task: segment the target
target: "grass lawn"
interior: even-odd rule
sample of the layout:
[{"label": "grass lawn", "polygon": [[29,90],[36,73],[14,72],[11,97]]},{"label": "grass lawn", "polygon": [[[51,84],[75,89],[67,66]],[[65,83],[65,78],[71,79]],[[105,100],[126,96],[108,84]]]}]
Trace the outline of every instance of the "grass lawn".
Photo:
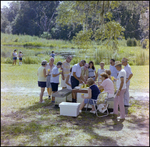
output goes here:
[{"label": "grass lawn", "polygon": [[[140,103],[137,101],[132,101],[133,107],[129,108],[129,113],[127,119],[122,123],[113,121],[112,117],[108,116],[104,118],[99,118],[92,114],[84,112],[77,117],[77,118],[62,116],[59,115],[59,109],[51,107],[50,102],[47,98],[44,97],[46,103],[42,104],[38,103],[39,99],[39,95],[34,95],[26,94],[18,95],[20,87],[31,88],[36,88],[40,90],[37,85],[37,70],[40,64],[35,64],[18,66],[13,66],[10,64],[1,64],[1,89],[7,88],[11,90],[8,92],[1,92],[1,145],[4,146],[32,146],[40,146],[44,145],[55,146],[59,145],[63,146],[68,146],[72,145],[76,146],[83,145],[97,145],[101,146],[110,145],[118,146],[123,145],[148,145],[149,142],[147,137],[148,131],[147,121],[149,120],[149,103]],[[136,91],[148,90],[149,80],[149,66],[148,65],[144,66],[131,66],[133,74],[134,75],[132,79],[130,88]],[[14,93],[12,88],[18,88],[18,92]],[[107,69],[110,67],[106,64],[105,69]],[[141,141],[139,142],[137,141],[137,137]],[[100,68],[97,64],[96,69]]]}]

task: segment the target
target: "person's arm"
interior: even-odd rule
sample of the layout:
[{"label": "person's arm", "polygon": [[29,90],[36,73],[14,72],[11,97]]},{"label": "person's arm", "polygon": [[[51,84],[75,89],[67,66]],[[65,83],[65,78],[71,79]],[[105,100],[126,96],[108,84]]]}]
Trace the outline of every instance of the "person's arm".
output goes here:
[{"label": "person's arm", "polygon": [[68,83],[70,75],[69,77],[69,74],[66,78],[66,82],[65,83],[70,86],[72,85]]},{"label": "person's arm", "polygon": [[73,72],[73,76],[79,81],[80,81],[76,75],[76,72]]},{"label": "person's arm", "polygon": [[119,90],[118,88],[117,96],[121,95],[120,94],[120,92],[123,86],[124,82],[124,77],[120,77],[121,82],[120,85]]},{"label": "person's arm", "polygon": [[104,89],[104,87],[100,85],[98,88],[100,89],[98,90]]},{"label": "person's arm", "polygon": [[62,69],[62,80],[65,80],[64,74]]},{"label": "person's arm", "polygon": [[133,74],[130,74],[127,80],[126,79],[126,83],[132,78]]},{"label": "person's arm", "polygon": [[88,96],[86,97],[82,95],[81,94],[81,98],[86,99],[91,99],[92,95],[92,92],[90,88],[88,88]]},{"label": "person's arm", "polygon": [[98,70],[96,73],[95,82],[97,80],[98,74]]},{"label": "person's arm", "polygon": [[63,73],[61,72],[57,73],[59,74],[52,74],[53,77],[55,77]]},{"label": "person's arm", "polygon": [[[86,82],[86,81],[82,75],[81,74],[80,79],[82,79],[82,82],[83,80],[85,84]],[[81,83],[81,80],[80,81]]]},{"label": "person's arm", "polygon": [[46,73],[46,69],[45,68],[43,69],[44,77],[47,77]]}]

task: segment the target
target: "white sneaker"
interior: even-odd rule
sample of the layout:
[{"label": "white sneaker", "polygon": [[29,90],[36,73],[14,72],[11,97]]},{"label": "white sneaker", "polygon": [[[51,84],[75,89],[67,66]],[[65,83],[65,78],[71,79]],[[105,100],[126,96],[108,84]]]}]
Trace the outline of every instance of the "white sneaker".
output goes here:
[{"label": "white sneaker", "polygon": [[118,120],[123,119],[124,120],[126,118],[117,117],[117,119],[120,119]]},{"label": "white sneaker", "polygon": [[110,114],[115,114],[112,112],[110,112]]},{"label": "white sneaker", "polygon": [[91,110],[90,113],[91,113],[95,114],[96,112]]},{"label": "white sneaker", "polygon": [[81,111],[83,110],[79,110],[79,113],[83,112]]},{"label": "white sneaker", "polygon": [[45,103],[44,99],[41,103]]}]

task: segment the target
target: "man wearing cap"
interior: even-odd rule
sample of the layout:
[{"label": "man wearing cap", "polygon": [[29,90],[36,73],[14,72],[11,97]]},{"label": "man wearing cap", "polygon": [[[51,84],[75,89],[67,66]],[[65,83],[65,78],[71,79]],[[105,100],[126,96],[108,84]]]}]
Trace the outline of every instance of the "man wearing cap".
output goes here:
[{"label": "man wearing cap", "polygon": [[[78,64],[76,64],[72,67],[71,78],[71,86],[73,90],[76,86],[80,85],[78,84],[82,82],[82,81],[86,82],[81,75],[81,67],[85,65],[86,61],[85,60],[81,60]],[[73,96],[72,101],[72,102],[76,102],[76,94],[74,93],[72,93],[72,98]]]},{"label": "man wearing cap", "polygon": [[127,58],[123,58],[122,61],[122,65],[124,65],[124,69],[126,72],[126,90],[124,96],[124,105],[125,107],[129,107],[129,91],[130,79],[132,78],[133,74],[131,70],[131,68],[129,64],[128,63],[128,59]]},{"label": "man wearing cap", "polygon": [[114,105],[113,114],[118,115],[118,106],[119,104],[120,112],[120,117],[117,118],[120,119],[125,119],[125,115],[124,100],[124,94],[126,90],[126,72],[123,68],[122,70],[122,65],[120,61],[116,61],[115,66],[116,68],[119,72],[117,77],[116,88],[117,86],[117,91],[116,95],[114,99]]},{"label": "man wearing cap", "polygon": [[116,68],[115,67],[115,61],[116,60],[112,59],[110,61],[110,66],[111,76],[115,77],[117,79],[118,72]]},{"label": "man wearing cap", "polygon": [[64,76],[64,80],[62,76],[61,81],[61,85],[62,89],[63,89],[67,87],[66,84],[66,78],[70,73],[70,63],[72,59],[71,55],[70,57],[69,55],[66,60],[62,63],[62,69]]}]

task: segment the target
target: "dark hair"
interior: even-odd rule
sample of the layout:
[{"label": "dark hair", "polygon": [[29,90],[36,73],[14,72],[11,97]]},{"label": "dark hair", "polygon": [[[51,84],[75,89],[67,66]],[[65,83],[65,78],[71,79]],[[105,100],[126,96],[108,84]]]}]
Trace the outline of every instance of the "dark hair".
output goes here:
[{"label": "dark hair", "polygon": [[100,75],[106,79],[108,78],[108,74],[104,72],[100,74]]},{"label": "dark hair", "polygon": [[94,62],[92,61],[90,61],[89,64],[88,68],[90,68],[90,63],[92,63],[93,64],[92,67],[93,71],[95,69],[94,64]]},{"label": "dark hair", "polygon": [[115,59],[110,59],[114,62],[115,62]]},{"label": "dark hair", "polygon": [[60,62],[57,62],[57,66],[60,65],[61,67],[62,63],[63,62],[58,61]]},{"label": "dark hair", "polygon": [[72,66],[70,69],[70,72],[72,72]]},{"label": "dark hair", "polygon": [[54,53],[54,51],[51,52]]},{"label": "dark hair", "polygon": [[15,48],[14,51],[17,51]]}]

